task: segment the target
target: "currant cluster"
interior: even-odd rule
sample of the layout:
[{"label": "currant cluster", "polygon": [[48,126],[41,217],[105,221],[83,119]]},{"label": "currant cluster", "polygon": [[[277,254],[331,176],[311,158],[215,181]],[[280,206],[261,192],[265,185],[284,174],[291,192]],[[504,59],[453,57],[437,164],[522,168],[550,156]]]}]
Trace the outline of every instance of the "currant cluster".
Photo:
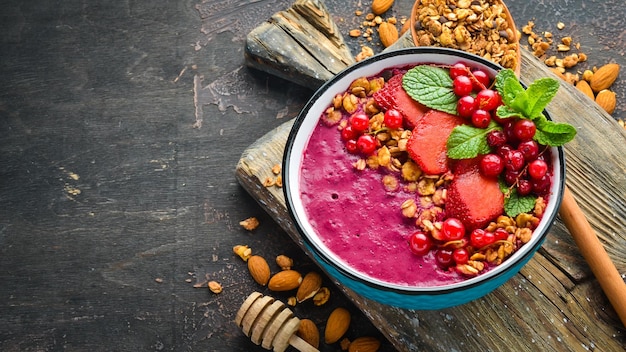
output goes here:
[{"label": "currant cluster", "polygon": [[[353,154],[359,154],[370,155],[378,148],[378,142],[374,136],[369,133],[369,118],[366,113],[359,111],[352,114],[348,119],[348,125],[341,130],[341,137],[345,144],[346,149]],[[391,129],[397,129],[403,127],[403,116],[397,109],[388,109],[384,115],[384,124]]]},{"label": "currant cluster", "polygon": [[536,132],[536,126],[533,121],[526,119],[508,118],[504,119],[497,117],[496,110],[502,103],[502,98],[498,92],[490,88],[490,79],[484,71],[480,70],[472,71],[462,63],[457,63],[450,68],[450,76],[453,80],[453,90],[458,97],[457,110],[459,116],[470,119],[473,126],[480,128],[487,128],[492,120],[498,123],[503,128],[490,131],[487,136],[487,142],[493,152],[482,156],[480,167],[482,174],[489,177],[498,177],[502,175],[508,186],[516,188],[519,195],[524,196],[533,193],[539,195],[546,193],[550,185],[550,177],[548,164],[543,155],[544,148],[540,151],[541,146],[533,139]]}]

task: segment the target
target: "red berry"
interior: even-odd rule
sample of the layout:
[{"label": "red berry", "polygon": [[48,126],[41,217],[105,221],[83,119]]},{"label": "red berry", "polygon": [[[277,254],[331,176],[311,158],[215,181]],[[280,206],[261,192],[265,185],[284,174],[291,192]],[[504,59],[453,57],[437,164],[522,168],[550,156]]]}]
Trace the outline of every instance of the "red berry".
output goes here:
[{"label": "red berry", "polygon": [[486,128],[488,127],[490,122],[491,122],[491,116],[490,112],[487,111],[482,109],[476,109],[472,114],[472,123],[475,127],[480,128]]},{"label": "red berry", "polygon": [[537,158],[537,157],[539,153],[539,146],[537,142],[533,140],[528,140],[526,141],[520,142],[517,149],[523,154],[525,160],[527,161],[531,161]]},{"label": "red berry", "polygon": [[479,165],[480,171],[484,176],[491,177],[496,177],[500,175],[504,169],[504,163],[501,157],[496,154],[486,154],[481,159]]},{"label": "red berry", "polygon": [[469,252],[464,248],[458,248],[454,250],[452,255],[454,260],[456,264],[466,264],[469,260]]},{"label": "red berry", "polygon": [[429,236],[424,233],[425,232],[419,231],[415,231],[409,238],[409,246],[412,253],[419,256],[423,256],[429,252],[432,246],[432,242]]},{"label": "red berry", "polygon": [[464,96],[468,95],[472,92],[473,88],[473,84],[471,79],[467,76],[457,76],[453,81],[453,90],[456,95],[461,97]]},{"label": "red berry", "polygon": [[499,147],[505,144],[506,142],[506,137],[503,131],[499,130],[491,130],[487,135],[487,142],[490,147],[495,148]]},{"label": "red berry", "polygon": [[507,240],[509,235],[509,233],[503,228],[497,228],[494,232],[494,237],[495,241],[503,240]]},{"label": "red berry", "polygon": [[476,99],[479,109],[490,111],[494,110],[502,103],[501,97],[497,91],[490,89],[484,89],[477,93]]},{"label": "red berry", "polygon": [[517,139],[521,142],[525,141],[530,140],[534,137],[536,131],[536,127],[534,122],[530,120],[526,119],[519,119],[513,126],[513,133]]},{"label": "red berry", "polygon": [[392,129],[398,129],[402,127],[403,125],[403,115],[398,110],[394,109],[390,109],[385,112],[384,117],[384,122],[386,126]]},{"label": "red berry", "polygon": [[504,179],[507,185],[511,186],[517,183],[520,177],[520,171],[518,170],[510,170],[506,169],[504,173]]},{"label": "red berry", "polygon": [[477,92],[478,91],[488,88],[490,85],[490,78],[486,72],[482,70],[473,70],[472,74],[476,81],[474,83],[474,88]]},{"label": "red berry", "polygon": [[461,240],[465,235],[465,228],[463,224],[459,219],[453,218],[447,218],[442,225],[442,233],[445,238],[450,241]]},{"label": "red berry", "polygon": [[485,240],[484,242],[486,231],[482,229],[474,229],[470,235],[470,244],[475,248],[481,248],[485,246]]},{"label": "red berry", "polygon": [[453,259],[452,250],[446,249],[440,249],[435,252],[435,258],[438,264],[441,268],[446,269],[452,265],[453,263]]},{"label": "red berry", "polygon": [[350,116],[349,121],[350,125],[354,130],[358,132],[362,132],[368,130],[369,126],[369,119],[365,113],[360,112],[354,114]]},{"label": "red berry", "polygon": [[358,153],[358,150],[357,141],[353,139],[349,139],[351,140],[346,141],[345,146],[348,152],[352,154],[354,154]]},{"label": "red berry", "polygon": [[510,170],[517,171],[522,169],[525,163],[524,157],[522,153],[520,151],[516,150],[510,150],[506,155],[504,159],[504,163],[507,170]]},{"label": "red berry", "polygon": [[531,180],[531,181],[533,188],[533,192],[540,195],[545,193],[549,190],[551,182],[549,174],[545,174],[542,178],[539,179],[535,179]]},{"label": "red berry", "polygon": [[351,125],[347,125],[346,127],[341,130],[341,136],[342,140],[346,141],[355,139],[359,136],[359,132],[355,131]]},{"label": "red berry", "polygon": [[531,193],[533,189],[532,182],[526,179],[519,179],[517,185],[517,191],[520,196],[525,196]]},{"label": "red berry", "polygon": [[531,178],[534,179],[540,179],[545,176],[548,170],[548,166],[546,162],[543,160],[536,159],[538,160],[534,160],[528,164],[528,172]]},{"label": "red berry", "polygon": [[357,142],[357,149],[360,153],[368,155],[373,153],[376,149],[377,147],[377,143],[376,139],[372,136],[368,134],[365,134],[358,137],[356,144]]},{"label": "red berry", "polygon": [[460,116],[466,118],[470,118],[477,107],[476,101],[473,96],[468,95],[463,97],[462,97],[458,100],[457,105],[457,111],[459,115]]},{"label": "red berry", "polygon": [[469,71],[467,67],[464,63],[459,62],[459,63],[454,64],[450,69],[449,73],[450,77],[454,80],[456,77],[461,76],[467,76]]},{"label": "red berry", "polygon": [[505,158],[509,151],[515,150],[510,145],[506,144],[501,146],[497,149],[497,153],[500,157]]}]

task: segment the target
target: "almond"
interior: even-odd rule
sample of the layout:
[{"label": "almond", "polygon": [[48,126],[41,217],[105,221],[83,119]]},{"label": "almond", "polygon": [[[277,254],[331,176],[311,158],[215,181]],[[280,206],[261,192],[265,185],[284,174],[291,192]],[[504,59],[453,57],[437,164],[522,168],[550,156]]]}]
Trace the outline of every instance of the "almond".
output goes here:
[{"label": "almond", "polygon": [[582,92],[593,100],[594,98],[594,94],[592,90],[587,81],[583,80],[580,80],[580,81],[576,83],[576,88]]},{"label": "almond", "polygon": [[294,270],[284,270],[277,273],[271,277],[268,284],[268,288],[273,291],[287,291],[292,290],[298,287],[302,281],[302,277],[300,273]]},{"label": "almond", "polygon": [[616,79],[619,73],[620,67],[617,63],[610,63],[601,67],[591,76],[590,81],[590,86],[594,92],[599,92],[610,87]]},{"label": "almond", "polygon": [[397,28],[393,24],[386,22],[382,22],[379,26],[378,30],[380,39],[384,47],[388,47],[394,43],[398,40],[398,32]]},{"label": "almond", "polygon": [[268,264],[266,260],[262,257],[258,255],[254,255],[249,258],[247,262],[249,271],[254,280],[259,284],[263,286],[267,285],[270,278],[270,269]]},{"label": "almond", "polygon": [[380,348],[381,342],[377,339],[373,337],[359,337],[350,343],[348,350],[348,352],[376,352]]},{"label": "almond", "polygon": [[300,303],[312,297],[320,290],[322,283],[322,279],[321,275],[316,272],[309,272],[304,278],[299,287],[296,294],[297,302]]},{"label": "almond", "polygon": [[597,95],[595,100],[597,104],[605,110],[608,114],[612,114],[616,106],[616,93],[606,89],[600,91]]},{"label": "almond", "polygon": [[375,15],[380,15],[384,13],[390,9],[394,2],[394,0],[373,0],[371,7],[372,11]]},{"label": "almond", "polygon": [[342,307],[338,307],[333,310],[330,315],[326,323],[324,334],[325,343],[330,344],[337,342],[347,331],[350,325],[351,320],[351,316],[348,310]]},{"label": "almond", "polygon": [[301,319],[299,328],[297,332],[297,335],[309,344],[315,348],[319,348],[320,335],[318,329],[316,325],[312,320],[308,319]]}]

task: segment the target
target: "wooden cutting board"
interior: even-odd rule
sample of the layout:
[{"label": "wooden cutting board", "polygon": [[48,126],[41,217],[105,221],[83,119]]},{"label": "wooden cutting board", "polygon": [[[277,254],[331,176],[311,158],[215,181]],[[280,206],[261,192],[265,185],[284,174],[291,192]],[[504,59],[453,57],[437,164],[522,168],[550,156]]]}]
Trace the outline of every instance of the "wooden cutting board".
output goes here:
[{"label": "wooden cutting board", "polygon": [[[584,350],[623,351],[626,346],[626,331],[591,273],[562,222],[558,218],[541,249],[519,273],[497,290],[481,299],[458,307],[434,311],[417,311],[390,307],[364,298],[336,283],[339,287],[387,337],[399,351],[474,351],[481,350],[504,351],[508,350],[523,351],[551,350],[555,351]],[[569,84],[563,83],[554,101],[549,105],[548,110],[555,121],[570,123],[578,129],[578,136],[565,147],[567,166],[567,183],[623,277],[626,273],[626,167],[626,134],[615,121],[592,101]],[[244,152],[236,168],[236,175],[240,183],[290,236],[309,255],[286,210],[282,189],[275,186],[265,187],[264,183],[267,178],[275,178],[271,167],[282,162],[284,148],[293,120],[267,133]],[[249,64],[300,84],[321,84],[321,77],[332,77],[327,72],[322,75],[302,71],[296,63],[287,71],[277,68],[276,62],[255,60],[257,53],[249,57]],[[522,49],[521,82],[528,84],[538,78],[553,75],[549,69],[529,52]],[[404,35],[393,47],[398,48],[413,45],[410,33]],[[284,55],[289,53],[283,48],[274,48]],[[320,1],[306,1],[319,7]]]}]

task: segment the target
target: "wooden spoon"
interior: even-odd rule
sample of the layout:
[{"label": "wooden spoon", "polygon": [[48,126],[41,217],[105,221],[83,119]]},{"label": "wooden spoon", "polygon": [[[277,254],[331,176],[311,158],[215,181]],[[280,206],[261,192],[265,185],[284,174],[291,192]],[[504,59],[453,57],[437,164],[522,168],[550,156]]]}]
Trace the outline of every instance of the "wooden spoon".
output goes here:
[{"label": "wooden spoon", "polygon": [[300,320],[293,315],[292,311],[281,302],[257,292],[253,292],[243,303],[236,315],[235,322],[243,331],[245,335],[251,338],[252,342],[269,350],[273,349],[276,352],[283,352],[290,345],[302,352],[318,352],[320,351],[307,343],[307,342],[295,335],[300,325]]},{"label": "wooden spoon", "polygon": [[559,212],[563,222],[572,236],[582,255],[587,262],[611,304],[617,313],[624,326],[626,326],[626,284],[614,264],[611,260],[607,253],[569,189],[565,187],[562,203]]}]

